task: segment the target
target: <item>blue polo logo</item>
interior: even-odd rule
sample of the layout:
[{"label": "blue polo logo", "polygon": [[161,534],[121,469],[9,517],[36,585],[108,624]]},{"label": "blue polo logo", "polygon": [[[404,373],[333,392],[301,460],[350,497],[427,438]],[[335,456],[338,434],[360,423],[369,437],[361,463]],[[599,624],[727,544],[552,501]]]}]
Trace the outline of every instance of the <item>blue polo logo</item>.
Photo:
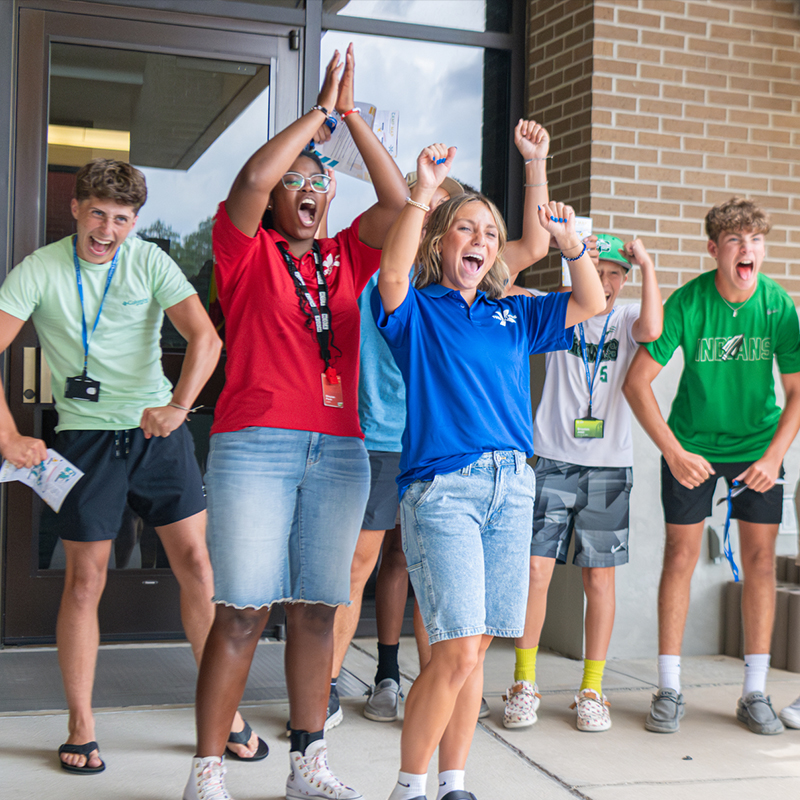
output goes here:
[{"label": "blue polo logo", "polygon": [[123,301],[122,306],[138,306],[147,304],[150,300],[147,298],[137,300],[129,300]]},{"label": "blue polo logo", "polygon": [[505,327],[508,323],[512,323],[516,324],[517,319],[515,315],[511,314],[508,309],[503,309],[502,312],[498,310],[493,314],[493,318],[498,320],[501,326]]}]

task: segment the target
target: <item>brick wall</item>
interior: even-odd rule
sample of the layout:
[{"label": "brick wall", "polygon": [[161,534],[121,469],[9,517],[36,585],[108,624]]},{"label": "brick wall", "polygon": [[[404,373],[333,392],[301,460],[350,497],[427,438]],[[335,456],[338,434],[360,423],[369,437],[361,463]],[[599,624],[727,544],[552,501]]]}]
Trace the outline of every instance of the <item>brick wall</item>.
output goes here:
[{"label": "brick wall", "polygon": [[[580,20],[581,42],[570,42],[583,78],[587,67],[585,35],[591,33],[591,107],[590,211],[597,230],[610,230],[626,238],[639,234],[656,259],[663,296],[715,263],[707,255],[701,220],[710,206],[734,194],[752,197],[770,212],[774,226],[769,238],[764,271],[779,281],[800,305],[800,5],[794,0],[594,0],[551,4],[532,0],[530,7],[531,41],[529,98],[531,115],[540,114],[555,131],[551,195],[560,199],[565,193],[581,212],[586,211],[586,193],[582,182],[567,180],[560,162],[566,124],[576,124],[576,132],[585,137],[586,92],[559,103],[547,102],[548,91],[559,97],[557,59],[567,51],[558,38],[549,46],[538,30],[538,18],[557,31],[559,22],[551,18]],[[584,170],[583,150],[566,148],[580,161],[572,167]],[[636,275],[624,294],[637,296]],[[579,33],[575,28],[562,41],[568,41]],[[591,7],[592,21],[584,19]]]},{"label": "brick wall", "polygon": [[[551,152],[554,156],[548,169],[550,197],[573,205],[578,215],[590,214],[592,61],[593,11],[591,0],[531,0],[528,19],[529,51],[528,116],[546,126],[551,136]],[[547,289],[558,283],[560,272],[560,260],[554,255],[525,277],[527,285]]]}]

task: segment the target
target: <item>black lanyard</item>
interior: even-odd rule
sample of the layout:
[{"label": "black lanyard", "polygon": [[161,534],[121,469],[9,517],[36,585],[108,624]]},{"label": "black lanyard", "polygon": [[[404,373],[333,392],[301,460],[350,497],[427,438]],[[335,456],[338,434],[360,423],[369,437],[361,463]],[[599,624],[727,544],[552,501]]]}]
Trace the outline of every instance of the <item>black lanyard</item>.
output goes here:
[{"label": "black lanyard", "polygon": [[[323,270],[321,254],[318,242],[314,240],[312,250],[315,263],[319,303],[314,300],[301,273],[292,256],[282,242],[276,243],[283,257],[285,263],[296,289],[304,294],[315,322],[316,334],[321,358],[325,365],[326,370],[331,368],[331,358],[330,343],[332,334],[331,323],[331,315],[328,303],[329,291]],[[300,302],[301,310],[305,311]]]}]

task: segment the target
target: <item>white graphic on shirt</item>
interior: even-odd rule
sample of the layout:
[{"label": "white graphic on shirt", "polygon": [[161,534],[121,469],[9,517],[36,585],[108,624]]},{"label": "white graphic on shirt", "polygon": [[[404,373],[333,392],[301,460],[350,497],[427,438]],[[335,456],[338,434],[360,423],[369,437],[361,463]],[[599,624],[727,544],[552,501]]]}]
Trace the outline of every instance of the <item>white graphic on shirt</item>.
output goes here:
[{"label": "white graphic on shirt", "polygon": [[339,266],[339,255],[334,255],[331,253],[324,258],[323,263],[323,273],[326,278],[330,276],[334,268]]},{"label": "white graphic on shirt", "polygon": [[507,323],[512,323],[516,324],[517,319],[515,315],[511,314],[508,309],[503,309],[502,312],[498,310],[493,314],[493,318],[498,320],[501,326],[505,327]]}]

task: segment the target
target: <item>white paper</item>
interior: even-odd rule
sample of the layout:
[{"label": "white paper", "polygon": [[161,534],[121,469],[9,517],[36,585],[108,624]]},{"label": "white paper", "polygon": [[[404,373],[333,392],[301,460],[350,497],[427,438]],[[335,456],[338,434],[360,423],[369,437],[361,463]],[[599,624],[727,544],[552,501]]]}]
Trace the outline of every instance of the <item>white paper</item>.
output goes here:
[{"label": "white paper", "polygon": [[48,457],[45,461],[30,468],[17,468],[4,460],[0,466],[0,482],[18,481],[32,488],[54,511],[58,512],[66,496],[80,478],[84,475],[82,471],[54,450],[47,448]]},{"label": "white paper", "polygon": [[[581,241],[592,234],[592,219],[588,217],[575,216],[575,229],[578,236]],[[569,270],[569,263],[562,257],[562,286],[567,287],[571,286],[571,276]]]},{"label": "white paper", "polygon": [[[316,151],[325,166],[335,169],[338,173],[342,173],[370,183],[370,177],[346,123],[335,113],[337,125],[329,141],[316,145]],[[399,113],[391,111],[380,111],[373,105],[356,102],[354,106],[360,109],[362,118],[367,122],[390,154],[396,158],[398,151]]]}]

